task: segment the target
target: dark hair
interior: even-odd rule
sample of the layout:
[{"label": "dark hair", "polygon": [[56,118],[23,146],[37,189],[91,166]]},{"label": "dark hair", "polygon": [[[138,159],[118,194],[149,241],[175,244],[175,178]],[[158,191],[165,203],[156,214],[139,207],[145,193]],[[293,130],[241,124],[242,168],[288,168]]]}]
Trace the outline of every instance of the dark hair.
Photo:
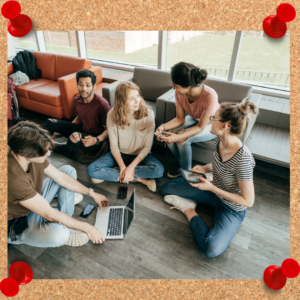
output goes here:
[{"label": "dark hair", "polygon": [[192,64],[183,62],[180,62],[176,64],[171,68],[171,78],[174,84],[180,85],[184,88],[186,88],[190,86],[193,87],[199,86],[207,77],[208,73],[206,69],[201,69],[198,67]]},{"label": "dark hair", "polygon": [[83,69],[79,71],[76,74],[76,80],[78,85],[79,79],[80,78],[85,78],[90,77],[92,82],[92,85],[95,85],[97,79],[95,75],[92,71],[85,69]]},{"label": "dark hair", "polygon": [[253,103],[246,99],[241,102],[238,103],[226,102],[221,103],[220,106],[219,113],[220,111],[220,117],[222,120],[222,122],[229,122],[230,124],[230,132],[233,134],[238,135],[240,134],[247,128],[249,119],[250,117],[254,117],[252,116],[257,113],[257,106]]},{"label": "dark hair", "polygon": [[42,128],[37,124],[33,122],[29,121],[23,121],[11,127],[8,133],[8,145],[10,149],[14,154],[22,156],[27,158],[31,158],[40,157],[45,155],[49,149],[53,149],[55,147],[55,143],[51,137],[48,131]]}]

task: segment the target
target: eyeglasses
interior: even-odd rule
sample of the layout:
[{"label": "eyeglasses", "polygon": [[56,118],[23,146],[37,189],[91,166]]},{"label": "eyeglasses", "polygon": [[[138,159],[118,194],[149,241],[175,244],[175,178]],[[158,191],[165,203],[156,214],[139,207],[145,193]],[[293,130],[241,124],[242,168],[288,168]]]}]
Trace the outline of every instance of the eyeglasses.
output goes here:
[{"label": "eyeglasses", "polygon": [[[225,121],[217,119],[213,116],[210,116],[209,118],[211,124],[213,122],[211,121],[217,120],[215,121],[219,121],[223,123],[227,121]],[[230,127],[229,124],[228,127]]]}]

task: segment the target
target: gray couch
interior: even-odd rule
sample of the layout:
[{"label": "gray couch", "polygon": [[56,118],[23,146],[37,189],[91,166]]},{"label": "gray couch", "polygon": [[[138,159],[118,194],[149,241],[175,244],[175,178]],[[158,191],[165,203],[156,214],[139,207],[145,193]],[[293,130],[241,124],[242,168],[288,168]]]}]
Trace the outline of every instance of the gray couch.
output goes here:
[{"label": "gray couch", "polygon": [[[140,87],[141,93],[147,104],[152,107],[154,112],[156,121],[156,125],[162,124],[165,120],[165,113],[166,109],[165,106],[168,100],[174,96],[174,94],[171,90],[172,88],[172,84],[169,71],[156,70],[144,68],[135,68],[134,71],[133,78],[129,79],[135,83]],[[104,87],[102,91],[103,93],[103,97],[108,100],[112,107],[114,105],[115,91],[116,87],[121,81],[117,81],[113,83]],[[157,99],[161,99],[164,101],[160,101],[157,105]]]},{"label": "gray couch", "polygon": [[[248,85],[235,83],[212,79],[207,79],[202,83],[211,87],[217,92],[218,96],[219,103],[226,102],[236,102],[240,101],[244,99],[248,99],[254,103],[259,107],[262,95],[258,94],[252,93],[252,87]],[[193,159],[200,162],[204,164],[212,162],[215,145],[214,146],[215,140],[210,141],[192,144]],[[165,101],[162,99],[158,99],[157,104],[159,104],[161,108],[165,107],[166,108],[165,112],[159,112],[165,115],[165,122],[172,120],[176,116],[175,97],[175,90],[169,92],[169,97],[172,93],[173,96],[168,99],[165,104],[159,103]],[[247,129],[243,134],[239,137],[243,143],[245,143],[251,131],[256,120],[257,114],[249,121]]]}]

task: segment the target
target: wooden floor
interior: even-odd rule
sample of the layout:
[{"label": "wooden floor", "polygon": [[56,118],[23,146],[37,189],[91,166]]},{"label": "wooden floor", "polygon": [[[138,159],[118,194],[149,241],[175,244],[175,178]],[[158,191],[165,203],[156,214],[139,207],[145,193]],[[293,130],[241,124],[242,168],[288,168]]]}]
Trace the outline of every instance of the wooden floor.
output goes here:
[{"label": "wooden floor", "polygon": [[[216,258],[207,258],[198,250],[197,245],[187,221],[182,213],[176,210],[170,210],[170,205],[164,202],[160,193],[161,187],[167,180],[166,172],[176,164],[174,159],[165,157],[157,153],[153,153],[163,164],[165,168],[165,176],[157,181],[158,191],[154,193],[150,192],[146,187],[138,183],[129,185],[128,197],[136,187],[136,217],[124,240],[109,240],[100,245],[94,245],[90,242],[82,247],[74,248],[66,246],[55,248],[37,248],[25,245],[14,245],[8,252],[8,266],[16,261],[24,261],[32,267],[35,279],[164,279],[261,279],[265,268],[270,265],[281,265],[282,261],[290,256],[290,248],[289,179],[284,178],[265,173],[267,166],[259,167],[254,171],[255,196],[255,205],[247,211],[245,219],[232,242],[225,252]],[[119,184],[107,182],[95,185],[90,180],[86,172],[86,165],[81,164],[75,157],[67,157],[53,152],[49,158],[49,162],[58,167],[68,164],[76,168],[79,181],[84,184],[107,196],[112,206],[126,203],[126,201],[117,199],[117,191]],[[213,211],[206,207],[198,207],[197,211],[209,227],[213,216]],[[86,196],[83,201],[76,206],[74,217],[79,219],[78,215],[88,203],[94,204],[92,199]],[[26,117],[41,124],[45,121],[46,117],[32,112],[24,111]],[[96,210],[86,219],[91,224],[95,223]]]}]

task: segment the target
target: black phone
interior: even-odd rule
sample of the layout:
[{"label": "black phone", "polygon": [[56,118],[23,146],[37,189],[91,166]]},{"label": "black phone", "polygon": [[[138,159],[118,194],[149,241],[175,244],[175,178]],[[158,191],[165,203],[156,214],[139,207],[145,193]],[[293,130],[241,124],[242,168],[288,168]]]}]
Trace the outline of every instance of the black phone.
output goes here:
[{"label": "black phone", "polygon": [[167,137],[170,136],[165,133],[157,134],[159,133],[153,133],[157,136],[160,136]]},{"label": "black phone", "polygon": [[126,186],[119,186],[118,195],[118,197],[116,198],[121,199],[126,199],[127,195],[127,193],[128,187]]},{"label": "black phone", "polygon": [[183,170],[181,167],[181,173],[183,177],[184,180],[188,182],[195,183],[199,183],[204,182],[199,179],[198,178],[198,177],[202,177],[206,178],[206,175],[202,173],[198,173],[189,171],[187,170]]},{"label": "black phone", "polygon": [[87,218],[95,208],[95,206],[90,204],[88,204],[81,213],[80,216],[80,217]]}]

